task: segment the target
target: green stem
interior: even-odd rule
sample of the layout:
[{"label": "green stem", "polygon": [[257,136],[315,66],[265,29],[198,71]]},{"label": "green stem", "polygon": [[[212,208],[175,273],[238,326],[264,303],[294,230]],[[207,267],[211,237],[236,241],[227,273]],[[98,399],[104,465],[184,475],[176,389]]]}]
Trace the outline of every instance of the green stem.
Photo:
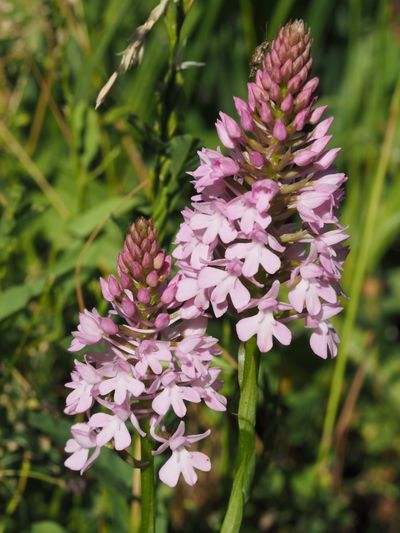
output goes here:
[{"label": "green stem", "polygon": [[379,209],[382,192],[397,124],[399,112],[400,90],[400,79],[399,79],[392,97],[389,120],[387,126],[376,174],[373,184],[366,213],[366,218],[359,251],[357,256],[349,294],[350,298],[342,332],[342,337],[339,356],[336,364],[332,381],[319,452],[319,464],[324,465],[328,457],[332,442],[333,432],[342,391],[350,340],[352,336],[357,315],[363,282],[368,266],[369,254],[372,241],[374,237],[374,230],[379,213]]},{"label": "green stem", "polygon": [[154,461],[152,453],[152,449],[151,440],[147,430],[147,435],[141,438],[141,462],[146,464],[146,466],[142,466],[141,473],[141,533],[155,533],[155,499],[154,495],[155,491],[154,482]]},{"label": "green stem", "polygon": [[238,357],[239,369],[239,380],[240,394],[238,414],[239,437],[235,468],[235,475],[228,505],[220,533],[231,533],[240,531],[245,506],[254,472],[255,462],[255,430],[256,410],[258,395],[258,384],[259,356],[254,337],[244,345],[240,345]]}]

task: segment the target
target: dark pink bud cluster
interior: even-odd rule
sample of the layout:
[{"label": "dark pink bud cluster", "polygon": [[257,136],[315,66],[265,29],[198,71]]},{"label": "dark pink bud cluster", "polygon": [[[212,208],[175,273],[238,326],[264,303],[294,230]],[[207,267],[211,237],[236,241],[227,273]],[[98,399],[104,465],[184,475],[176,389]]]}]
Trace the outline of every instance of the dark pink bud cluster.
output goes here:
[{"label": "dark pink bud cluster", "polygon": [[204,148],[199,152],[200,164],[191,174],[198,194],[192,198],[192,206],[183,210],[184,221],[177,235],[177,246],[173,253],[180,270],[167,289],[172,305],[178,305],[182,318],[193,318],[204,315],[211,303],[215,316],[219,317],[229,310],[238,318],[237,331],[240,340],[245,341],[256,334],[259,349],[264,352],[271,350],[274,337],[287,346],[291,341],[291,332],[286,324],[295,319],[304,319],[306,328],[312,329],[310,342],[312,350],[321,357],[335,356],[339,340],[329,319],[341,311],[339,298],[342,294],[339,283],[347,248],[342,244],[348,237],[339,223],[337,213],[343,194],[344,174],[336,173],[332,164],[339,150],[326,148],[331,137],[328,133],[333,117],[321,120],[327,106],[317,107],[318,78],[310,77],[311,60],[311,37],[302,20],[285,25],[261,59],[254,81],[248,83],[248,100],[234,99],[240,122],[221,112],[216,124],[217,132],[226,152]]},{"label": "dark pink bud cluster", "polygon": [[72,415],[85,412],[88,421],[72,425],[72,438],[67,442],[66,451],[72,455],[65,461],[66,467],[83,472],[94,462],[103,446],[111,446],[120,452],[131,446],[131,433],[135,431],[142,436],[146,435],[140,421],[148,418],[151,436],[156,443],[162,443],[154,455],[170,448],[171,456],[160,470],[160,479],[169,486],[175,486],[181,473],[188,484],[193,485],[197,480],[195,469],[207,471],[212,467],[209,458],[202,453],[188,450],[192,444],[208,435],[210,430],[200,435],[184,435],[185,425],[182,420],[174,432],[167,431],[165,417],[172,411],[178,419],[183,419],[187,410],[186,404],[203,402],[213,410],[225,411],[226,400],[218,391],[222,384],[218,379],[220,369],[210,365],[218,353],[215,338],[205,335],[207,320],[203,318],[183,322],[178,311],[171,312],[163,301],[172,259],[159,248],[156,231],[151,221],[141,218],[131,226],[117,261],[119,279],[113,276],[100,280],[103,297],[112,305],[106,317],[100,316],[96,309],[81,313],[77,331],[71,332],[74,337],[69,350],[74,352],[91,346],[91,351],[86,351],[83,362],[76,360],[71,382],[65,385],[72,390],[67,398],[65,413]]}]

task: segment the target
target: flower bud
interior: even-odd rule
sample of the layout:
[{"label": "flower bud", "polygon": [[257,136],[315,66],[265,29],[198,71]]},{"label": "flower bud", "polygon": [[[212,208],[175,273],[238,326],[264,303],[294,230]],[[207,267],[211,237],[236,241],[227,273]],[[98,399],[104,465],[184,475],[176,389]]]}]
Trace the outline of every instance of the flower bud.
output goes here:
[{"label": "flower bud", "polygon": [[129,298],[125,297],[122,300],[121,304],[123,311],[127,317],[132,317],[135,315],[136,311],[136,306]]},{"label": "flower bud", "polygon": [[100,285],[102,294],[105,300],[109,302],[112,302],[114,298],[109,289],[109,286],[107,282],[102,278],[100,278]]},{"label": "flower bud", "polygon": [[144,270],[148,270],[151,268],[153,260],[149,252],[146,251],[143,257],[142,263]]},{"label": "flower bud", "polygon": [[120,272],[120,274],[119,275],[121,284],[124,289],[130,289],[131,287],[131,281],[128,275],[124,272]]},{"label": "flower bud", "polygon": [[160,270],[164,262],[165,254],[164,252],[159,252],[155,257],[153,260],[153,268],[156,270]]},{"label": "flower bud", "polygon": [[168,313],[160,313],[157,317],[154,324],[156,328],[156,329],[160,329],[160,330],[165,328],[168,326],[170,321]]},{"label": "flower bud", "polygon": [[104,317],[100,319],[100,326],[104,332],[110,335],[114,335],[115,334],[119,331],[118,327],[111,319],[107,317]]},{"label": "flower bud", "polygon": [[139,262],[135,261],[133,261],[131,267],[131,271],[132,275],[135,280],[140,280],[143,274],[143,270]]},{"label": "flower bud", "polygon": [[159,278],[157,272],[153,271],[152,271],[146,276],[146,282],[149,287],[153,288],[157,287],[159,280]]},{"label": "flower bud", "polygon": [[149,304],[151,300],[151,296],[149,290],[145,288],[140,288],[137,293],[137,300],[142,304]]},{"label": "flower bud", "polygon": [[119,297],[121,293],[121,288],[118,282],[114,276],[110,275],[108,278],[108,285],[110,294],[114,297]]},{"label": "flower bud", "polygon": [[286,140],[287,136],[287,131],[285,126],[282,121],[279,118],[275,123],[273,130],[273,135],[277,140],[282,142],[282,141]]}]

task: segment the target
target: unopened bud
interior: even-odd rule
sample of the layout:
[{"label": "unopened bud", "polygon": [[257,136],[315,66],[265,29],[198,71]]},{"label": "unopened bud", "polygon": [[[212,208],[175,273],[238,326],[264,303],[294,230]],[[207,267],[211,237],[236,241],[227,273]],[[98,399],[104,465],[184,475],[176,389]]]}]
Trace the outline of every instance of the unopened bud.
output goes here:
[{"label": "unopened bud", "polygon": [[131,271],[132,275],[135,280],[140,280],[143,274],[143,270],[139,262],[135,261],[134,261],[131,266]]},{"label": "unopened bud", "polygon": [[124,272],[120,272],[120,274],[119,275],[121,284],[124,289],[128,289],[131,288],[131,281],[128,275]]},{"label": "unopened bud", "polygon": [[157,316],[157,317],[154,324],[157,330],[158,329],[164,329],[169,325],[170,319],[168,314],[166,313],[162,313]]},{"label": "unopened bud", "polygon": [[140,288],[137,293],[137,299],[140,303],[145,304],[149,304],[151,300],[151,296],[149,291],[145,288]]},{"label": "unopened bud", "polygon": [[121,293],[121,288],[118,282],[114,276],[112,275],[111,274],[108,278],[108,283],[109,291],[113,297],[119,297]]},{"label": "unopened bud", "polygon": [[165,255],[165,253],[163,252],[159,252],[153,260],[153,267],[156,271],[157,270],[161,269],[162,266],[164,261]]},{"label": "unopened bud", "polygon": [[146,282],[148,286],[154,288],[158,285],[159,281],[159,277],[157,272],[153,271],[146,276]]},{"label": "unopened bud", "polygon": [[282,121],[283,120],[278,119],[275,123],[273,130],[273,134],[274,138],[281,142],[283,142],[287,137],[287,131],[285,126]]},{"label": "unopened bud", "polygon": [[145,252],[142,262],[143,267],[145,270],[149,270],[151,268],[152,264],[152,258],[149,252]]},{"label": "unopened bud", "polygon": [[103,297],[106,301],[112,302],[114,298],[109,289],[109,286],[107,282],[102,278],[100,278],[100,285]]},{"label": "unopened bud", "polygon": [[106,317],[100,319],[100,326],[102,330],[106,333],[110,335],[115,335],[118,331],[118,327],[110,318]]},{"label": "unopened bud", "polygon": [[126,316],[131,317],[135,315],[136,311],[136,306],[129,298],[125,297],[122,300],[121,304],[123,311],[124,312]]}]

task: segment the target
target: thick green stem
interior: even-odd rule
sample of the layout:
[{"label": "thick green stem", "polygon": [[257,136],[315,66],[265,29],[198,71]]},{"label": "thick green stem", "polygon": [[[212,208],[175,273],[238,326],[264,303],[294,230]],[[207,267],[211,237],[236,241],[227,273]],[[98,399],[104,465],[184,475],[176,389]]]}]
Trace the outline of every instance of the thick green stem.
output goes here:
[{"label": "thick green stem", "polygon": [[241,344],[238,355],[239,363],[239,380],[240,394],[238,416],[239,436],[237,453],[235,465],[235,475],[226,514],[221,529],[221,533],[228,533],[239,532],[243,517],[244,509],[254,472],[255,462],[255,432],[256,410],[258,394],[258,382],[259,354],[254,337],[245,346]]},{"label": "thick green stem", "polygon": [[155,533],[155,499],[154,494],[155,490],[154,481],[154,460],[152,454],[152,447],[149,435],[147,434],[146,436],[141,438],[141,461],[143,464],[141,471],[141,527],[140,529],[141,533]]}]

